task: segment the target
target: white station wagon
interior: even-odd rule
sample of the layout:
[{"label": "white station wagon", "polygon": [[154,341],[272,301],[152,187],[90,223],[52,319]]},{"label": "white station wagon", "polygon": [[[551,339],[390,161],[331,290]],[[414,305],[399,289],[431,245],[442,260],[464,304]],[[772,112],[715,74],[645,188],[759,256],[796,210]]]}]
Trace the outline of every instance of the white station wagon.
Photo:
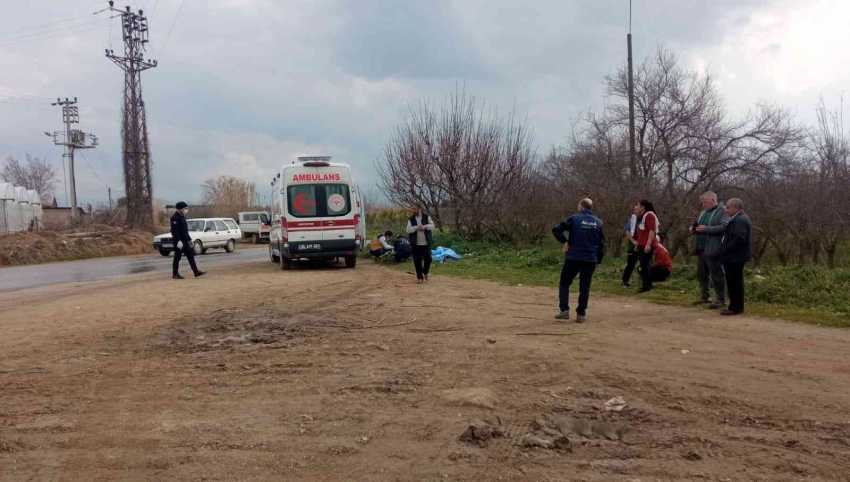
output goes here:
[{"label": "white station wagon", "polygon": [[[196,255],[205,254],[210,248],[222,248],[229,253],[235,251],[236,241],[242,237],[241,231],[235,220],[228,218],[196,218],[187,220],[189,235],[193,242],[193,248]],[[171,233],[154,236],[153,245],[162,256],[169,256],[175,248]],[[177,246],[182,248],[182,243],[178,241]]]}]

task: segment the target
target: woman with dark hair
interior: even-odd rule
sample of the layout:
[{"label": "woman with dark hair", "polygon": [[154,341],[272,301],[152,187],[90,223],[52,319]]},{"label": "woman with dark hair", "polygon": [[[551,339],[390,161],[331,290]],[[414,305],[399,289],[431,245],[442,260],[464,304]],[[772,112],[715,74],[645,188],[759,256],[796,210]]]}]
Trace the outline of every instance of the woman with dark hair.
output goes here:
[{"label": "woman with dark hair", "polygon": [[641,293],[651,291],[653,281],[651,267],[655,248],[658,243],[656,236],[660,229],[660,224],[656,215],[654,205],[646,199],[641,199],[634,209],[634,213],[637,217],[638,221],[637,240],[636,250],[639,254],[640,258],[640,273],[642,281],[642,285],[638,292]]}]

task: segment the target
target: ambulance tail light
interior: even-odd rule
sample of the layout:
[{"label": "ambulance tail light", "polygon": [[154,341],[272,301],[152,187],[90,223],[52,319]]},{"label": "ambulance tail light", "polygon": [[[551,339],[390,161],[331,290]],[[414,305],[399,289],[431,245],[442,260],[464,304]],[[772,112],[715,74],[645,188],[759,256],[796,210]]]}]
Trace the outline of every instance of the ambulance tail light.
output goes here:
[{"label": "ambulance tail light", "polygon": [[281,216],[280,220],[281,228],[281,241],[286,242],[288,242],[288,223],[286,218]]}]

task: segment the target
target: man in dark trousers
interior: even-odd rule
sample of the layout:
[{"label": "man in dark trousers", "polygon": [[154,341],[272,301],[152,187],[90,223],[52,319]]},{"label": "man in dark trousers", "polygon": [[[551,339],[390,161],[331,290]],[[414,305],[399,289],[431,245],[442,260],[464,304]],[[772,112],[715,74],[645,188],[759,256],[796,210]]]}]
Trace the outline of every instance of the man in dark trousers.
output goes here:
[{"label": "man in dark trousers", "polygon": [[[181,201],[176,204],[176,211],[171,218],[171,234],[173,238],[174,247],[173,272],[173,279],[184,279],[179,273],[179,265],[181,258],[181,252],[185,255],[196,278],[202,276],[206,273],[199,270],[196,265],[194,258],[194,248],[193,243],[189,234],[186,218],[188,211],[188,205]],[[182,243],[182,251],[177,245],[178,241]]]},{"label": "man in dark trousers", "polygon": [[748,216],[743,210],[743,203],[738,197],[726,201],[726,211],[730,218],[723,239],[721,249],[721,259],[724,268],[729,297],[729,304],[728,309],[722,311],[720,315],[738,315],[744,313],[744,267],[752,258],[752,227]]},{"label": "man in dark trousers", "polygon": [[[580,201],[577,213],[568,217],[555,226],[552,231],[555,238],[563,244],[563,250],[565,257],[559,284],[559,303],[560,313],[555,316],[556,320],[563,321],[569,320],[569,289],[577,274],[580,278],[580,291],[576,313],[576,321],[581,324],[585,319],[592,279],[595,270],[602,260],[605,248],[605,241],[602,221],[593,214],[592,209],[593,203],[588,197]],[[569,233],[569,238],[565,237],[565,233]]]},{"label": "man in dark trousers", "polygon": [[[710,309],[720,309],[726,307],[726,282],[720,259],[720,253],[722,241],[729,219],[723,206],[719,206],[715,192],[708,191],[700,197],[703,209],[699,217],[690,229],[691,233],[696,235],[695,250],[698,258],[697,275],[701,291],[701,297],[693,305],[708,304]],[[716,297],[715,302],[711,303],[709,287],[713,284]]]},{"label": "man in dark trousers", "polygon": [[394,243],[394,258],[397,264],[409,260],[412,254],[412,250],[411,245],[408,239],[402,235],[399,234]]},{"label": "man in dark trousers", "polygon": [[412,251],[418,284],[428,281],[428,276],[432,259],[431,253],[432,239],[432,233],[434,225],[428,214],[422,212],[421,206],[417,205],[412,208],[412,216],[408,219],[407,230],[409,237],[409,242],[412,246]]},{"label": "man in dark trousers", "polygon": [[623,273],[622,282],[622,288],[627,290],[630,286],[630,279],[635,267],[639,260],[640,256],[636,249],[637,240],[635,236],[637,233],[637,217],[634,213],[624,226],[625,237],[627,238],[627,263]]}]

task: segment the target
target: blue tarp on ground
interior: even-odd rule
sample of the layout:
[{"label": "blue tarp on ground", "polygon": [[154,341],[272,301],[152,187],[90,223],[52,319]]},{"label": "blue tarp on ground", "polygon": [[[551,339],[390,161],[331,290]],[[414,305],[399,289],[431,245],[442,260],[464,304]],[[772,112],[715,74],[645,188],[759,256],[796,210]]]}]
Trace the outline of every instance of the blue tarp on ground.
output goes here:
[{"label": "blue tarp on ground", "polygon": [[456,259],[462,259],[462,256],[457,253],[451,249],[440,246],[433,250],[432,251],[432,256],[433,260],[443,263],[447,258]]}]

